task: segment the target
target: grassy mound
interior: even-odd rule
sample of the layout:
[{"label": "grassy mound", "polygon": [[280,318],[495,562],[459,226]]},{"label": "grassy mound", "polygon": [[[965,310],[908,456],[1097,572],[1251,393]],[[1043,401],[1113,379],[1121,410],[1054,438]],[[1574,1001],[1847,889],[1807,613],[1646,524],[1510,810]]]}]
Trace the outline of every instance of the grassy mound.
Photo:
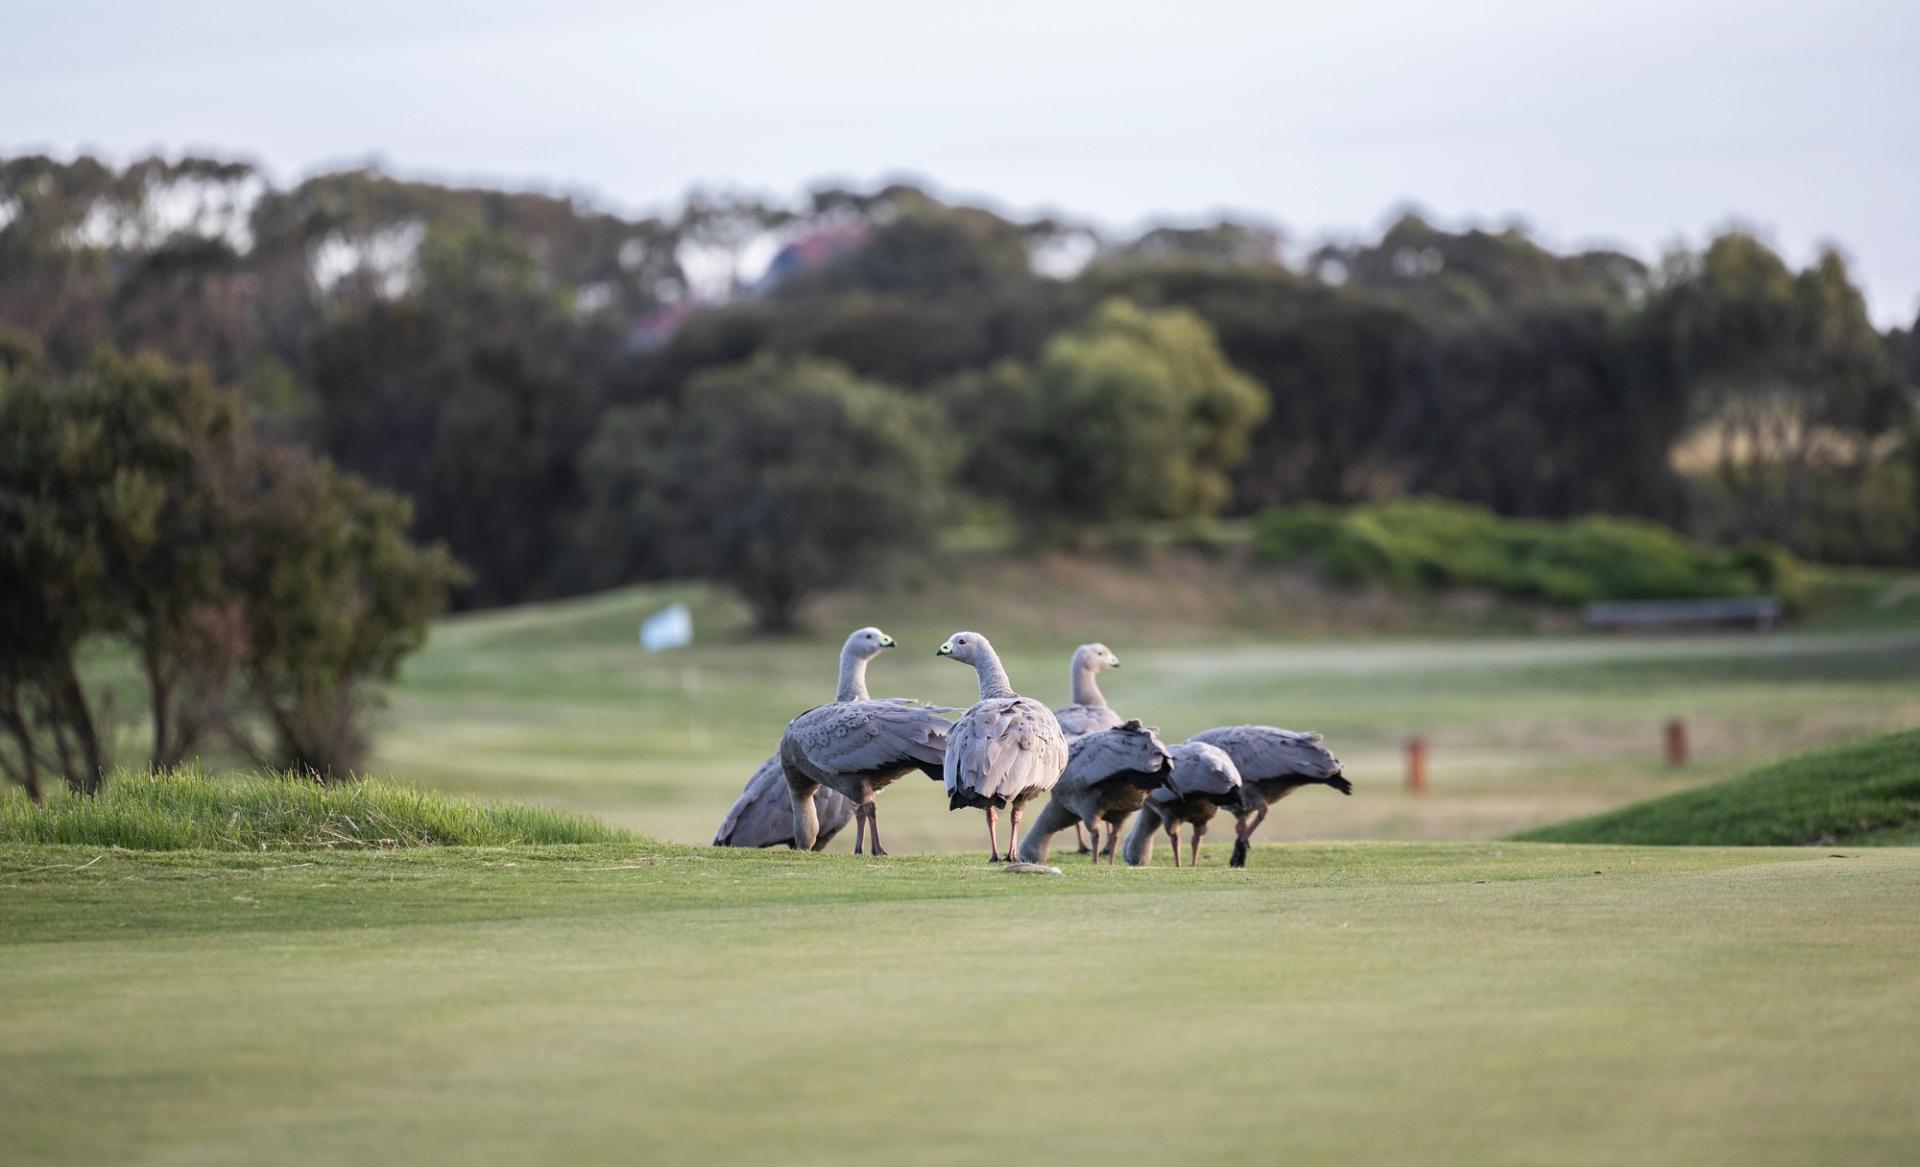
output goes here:
[{"label": "grassy mound", "polygon": [[1571,605],[1593,601],[1773,594],[1796,600],[1800,588],[1798,564],[1781,549],[1763,543],[1727,548],[1699,544],[1666,527],[1646,521],[1595,516],[1566,522],[1509,520],[1474,506],[1436,499],[1415,499],[1339,509],[1313,504],[1268,511],[1256,522],[1254,553],[1274,562],[1311,561],[1335,583],[1383,583],[1406,588],[1483,587],[1508,595]]},{"label": "grassy mound", "polygon": [[37,807],[15,791],[0,796],[0,843],[82,844],[144,850],[224,849],[357,849],[457,845],[497,846],[515,844],[624,842],[634,838],[628,832],[579,815],[529,805],[477,802],[378,779],[329,786],[291,775],[212,776],[185,768],[157,775],[127,770],[113,776],[103,793],[91,798],[58,791]]},{"label": "grassy mound", "polygon": [[1920,729],[1865,739],[1843,747],[1801,755],[1714,785],[1630,805],[1607,813],[1524,832],[1515,838],[1530,841],[1581,843],[1707,845],[1910,844],[1920,840]]}]

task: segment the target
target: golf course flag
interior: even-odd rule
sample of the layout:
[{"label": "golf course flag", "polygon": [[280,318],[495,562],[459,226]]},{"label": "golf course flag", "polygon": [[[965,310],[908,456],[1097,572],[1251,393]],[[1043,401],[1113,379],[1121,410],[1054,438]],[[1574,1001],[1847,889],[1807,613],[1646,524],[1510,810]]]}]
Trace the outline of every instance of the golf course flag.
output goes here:
[{"label": "golf course flag", "polygon": [[684,603],[677,602],[644,620],[639,629],[640,643],[649,653],[688,646],[693,640],[693,628],[690,610]]}]

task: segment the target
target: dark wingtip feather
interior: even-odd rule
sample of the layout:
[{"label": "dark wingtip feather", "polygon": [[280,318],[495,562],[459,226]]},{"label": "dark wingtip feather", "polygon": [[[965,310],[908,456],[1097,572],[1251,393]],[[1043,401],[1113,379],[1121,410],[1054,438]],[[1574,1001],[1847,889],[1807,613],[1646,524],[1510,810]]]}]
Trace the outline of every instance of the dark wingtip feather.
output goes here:
[{"label": "dark wingtip feather", "polygon": [[1344,795],[1351,796],[1353,792],[1352,783],[1342,775],[1334,775],[1326,780],[1326,784],[1337,790]]}]

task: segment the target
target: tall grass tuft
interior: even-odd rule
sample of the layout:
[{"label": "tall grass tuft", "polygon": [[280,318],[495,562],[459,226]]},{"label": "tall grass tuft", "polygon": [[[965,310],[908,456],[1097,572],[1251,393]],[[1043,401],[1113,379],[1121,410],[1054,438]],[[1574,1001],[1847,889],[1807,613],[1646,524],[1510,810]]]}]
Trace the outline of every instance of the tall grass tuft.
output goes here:
[{"label": "tall grass tuft", "polygon": [[60,790],[37,807],[14,789],[0,794],[0,843],[82,844],[144,850],[219,849],[367,849],[453,845],[497,846],[519,844],[630,842],[631,833],[584,816],[535,806],[469,800],[376,778],[329,786],[292,774],[209,775],[192,766],[155,774],[126,770],[112,776],[102,793],[92,798]]}]

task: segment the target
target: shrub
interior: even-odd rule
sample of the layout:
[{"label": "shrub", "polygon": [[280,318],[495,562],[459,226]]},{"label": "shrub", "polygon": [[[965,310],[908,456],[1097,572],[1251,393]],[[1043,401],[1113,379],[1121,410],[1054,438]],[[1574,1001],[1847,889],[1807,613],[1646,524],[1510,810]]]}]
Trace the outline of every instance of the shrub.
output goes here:
[{"label": "shrub", "polygon": [[1341,510],[1312,504],[1266,512],[1256,523],[1254,553],[1271,562],[1312,561],[1330,581],[1343,584],[1380,583],[1416,591],[1473,586],[1568,606],[1604,599],[1698,598],[1727,595],[1777,594],[1791,601],[1802,587],[1798,563],[1777,546],[1755,543],[1725,549],[1698,544],[1665,527],[1645,521],[1598,516],[1561,523],[1507,520],[1480,508],[1444,500],[1412,499]]}]

